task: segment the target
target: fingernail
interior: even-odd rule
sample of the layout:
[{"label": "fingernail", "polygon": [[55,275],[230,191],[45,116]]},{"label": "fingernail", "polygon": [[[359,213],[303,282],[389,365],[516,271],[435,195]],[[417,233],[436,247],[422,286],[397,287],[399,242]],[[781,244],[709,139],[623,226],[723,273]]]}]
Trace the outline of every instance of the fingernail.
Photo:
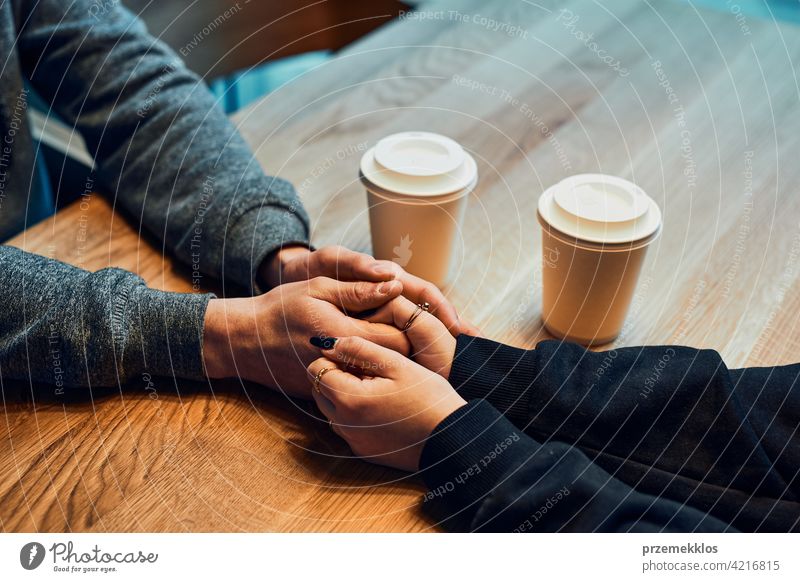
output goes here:
[{"label": "fingernail", "polygon": [[329,350],[333,348],[338,340],[339,339],[334,337],[316,336],[312,336],[309,341],[312,345],[318,348],[325,350]]},{"label": "fingernail", "polygon": [[379,276],[393,276],[394,274],[393,270],[389,267],[377,263],[372,266],[373,273]]},{"label": "fingernail", "polygon": [[396,281],[388,281],[380,284],[377,288],[377,293],[382,295],[386,295],[390,294],[396,285]]}]

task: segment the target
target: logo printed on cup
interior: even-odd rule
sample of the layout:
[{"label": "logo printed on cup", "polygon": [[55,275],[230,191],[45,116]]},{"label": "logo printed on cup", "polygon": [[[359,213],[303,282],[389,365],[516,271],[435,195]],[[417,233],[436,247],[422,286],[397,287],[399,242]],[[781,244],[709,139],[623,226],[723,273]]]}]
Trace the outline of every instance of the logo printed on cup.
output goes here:
[{"label": "logo printed on cup", "polygon": [[406,234],[401,239],[399,245],[393,248],[394,255],[392,261],[402,267],[406,267],[410,261],[413,255],[413,251],[410,249],[414,241],[410,239],[410,235]]}]

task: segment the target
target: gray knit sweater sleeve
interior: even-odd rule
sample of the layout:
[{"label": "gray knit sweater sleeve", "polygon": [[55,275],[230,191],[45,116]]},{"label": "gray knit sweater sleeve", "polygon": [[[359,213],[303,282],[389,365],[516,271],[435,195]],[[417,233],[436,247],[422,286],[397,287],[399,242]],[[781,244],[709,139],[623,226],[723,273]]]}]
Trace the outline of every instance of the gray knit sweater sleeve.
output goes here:
[{"label": "gray knit sweater sleeve", "polygon": [[203,317],[211,295],[168,293],[148,288],[138,276],[120,269],[106,269],[92,273],[8,246],[0,246],[0,291],[5,311],[0,319],[0,377],[20,379],[51,384],[58,396],[71,386],[107,386],[126,382],[142,374],[200,379],[204,376],[201,362]]},{"label": "gray knit sweater sleeve", "polygon": [[100,189],[116,196],[118,204],[146,229],[164,241],[165,249],[192,267],[218,279],[236,282],[252,292],[258,291],[254,275],[265,257],[282,244],[308,242],[308,220],[292,186],[284,180],[266,176],[243,139],[217,106],[212,94],[167,46],[147,33],[142,22],[118,3],[89,0],[18,0],[17,21],[22,69],[38,92],[51,103],[57,113],[80,131],[96,161]]},{"label": "gray knit sweater sleeve", "polygon": [[[13,0],[18,40],[16,50],[23,73],[60,116],[79,130],[96,160],[98,189],[110,193],[131,218],[164,242],[164,250],[207,275],[236,283],[256,293],[255,272],[266,256],[284,243],[308,241],[308,220],[290,183],[265,176],[250,151],[198,78],[187,70],[173,52],[147,34],[141,22],[116,2],[97,3],[93,0]],[[51,383],[59,390],[69,386],[106,385],[127,381],[142,373],[202,378],[202,326],[209,295],[175,294],[148,289],[138,276],[115,268],[91,273],[9,247],[0,247],[0,379],[14,378]]]}]

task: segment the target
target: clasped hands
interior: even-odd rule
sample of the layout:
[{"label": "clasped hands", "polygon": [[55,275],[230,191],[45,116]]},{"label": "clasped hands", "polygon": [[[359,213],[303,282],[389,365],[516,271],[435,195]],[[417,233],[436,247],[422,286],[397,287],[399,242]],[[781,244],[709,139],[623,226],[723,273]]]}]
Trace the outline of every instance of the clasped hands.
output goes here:
[{"label": "clasped hands", "polygon": [[[328,247],[315,251],[297,247],[282,250],[262,266],[260,276],[270,291],[257,297],[211,300],[206,313],[203,344],[203,360],[209,378],[236,377],[277,388],[290,396],[314,399],[334,431],[348,442],[355,454],[369,461],[411,471],[416,470],[426,438],[443,419],[465,403],[447,381],[455,349],[456,338],[460,333],[477,334],[477,329],[460,320],[454,308],[434,285],[409,274],[397,265],[339,247]],[[422,301],[431,304],[430,312],[421,312],[405,333],[402,329]],[[312,337],[337,338],[331,349],[320,349],[309,342]],[[329,368],[319,382],[312,381],[323,368]]]}]

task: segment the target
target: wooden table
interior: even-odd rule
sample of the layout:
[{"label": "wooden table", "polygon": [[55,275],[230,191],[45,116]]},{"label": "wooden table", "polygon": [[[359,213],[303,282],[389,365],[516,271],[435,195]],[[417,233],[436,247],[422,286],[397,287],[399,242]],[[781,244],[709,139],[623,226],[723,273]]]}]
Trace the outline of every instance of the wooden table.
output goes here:
[{"label": "wooden table", "polygon": [[[661,204],[665,220],[663,236],[651,250],[620,345],[678,343],[717,348],[732,366],[787,363],[800,359],[800,195],[798,87],[796,62],[800,62],[800,35],[795,28],[702,11],[681,4],[623,1],[565,4],[575,15],[559,11],[560,2],[493,2],[472,0],[429,6],[427,20],[402,20],[361,41],[328,65],[288,85],[235,117],[267,171],[294,180],[313,218],[314,242],[369,250],[365,197],[356,177],[360,152],[380,137],[398,130],[423,129],[445,133],[462,142],[479,160],[481,181],[470,201],[463,243],[467,257],[449,294],[459,309],[493,338],[528,348],[544,337],[540,320],[539,231],[535,218],[536,198],[545,187],[571,173],[600,171],[633,179]],[[421,484],[400,474],[341,457],[347,447],[296,406],[265,390],[220,384],[214,391],[164,380],[152,387],[143,384],[76,406],[5,403],[0,451],[0,522],[5,531],[261,531],[265,530],[422,531],[436,528],[420,511]],[[120,218],[113,219],[108,203],[96,196],[25,232],[12,243],[92,269],[114,264],[141,273],[154,287],[189,291],[187,275]]]}]

